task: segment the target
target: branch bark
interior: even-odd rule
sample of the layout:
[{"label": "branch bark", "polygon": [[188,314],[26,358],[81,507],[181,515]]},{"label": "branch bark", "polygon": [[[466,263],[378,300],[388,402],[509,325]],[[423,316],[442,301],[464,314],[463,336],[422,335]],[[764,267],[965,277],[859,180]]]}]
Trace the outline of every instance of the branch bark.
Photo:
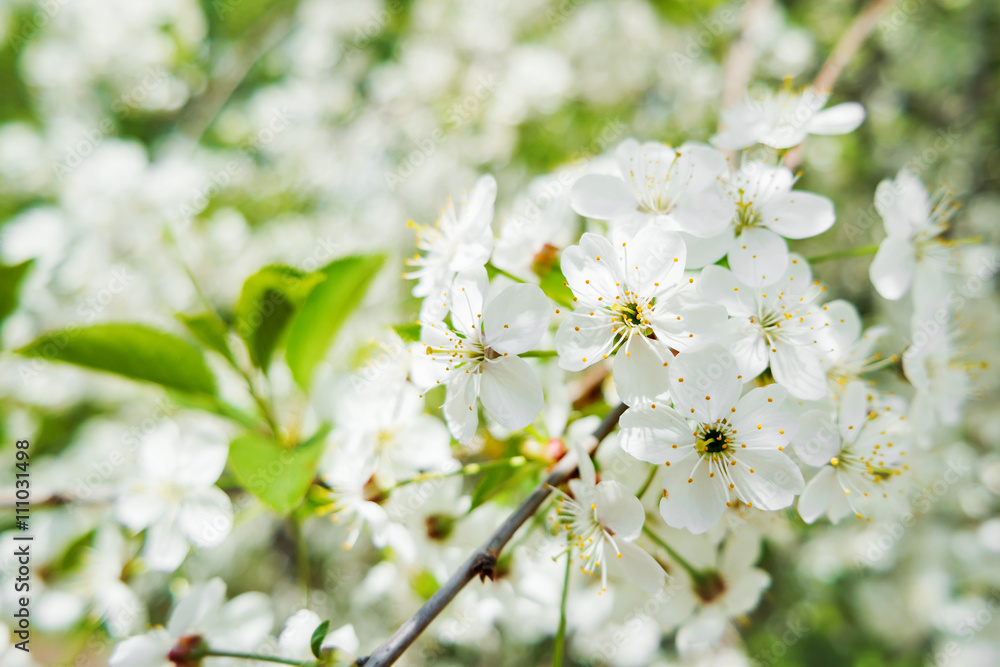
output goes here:
[{"label": "branch bark", "polygon": [[[814,80],[812,86],[821,93],[829,94],[848,63],[881,18],[895,0],[872,0],[853,21],[847,30],[841,37]],[[783,161],[784,165],[793,171],[802,160],[803,143],[789,150]]]},{"label": "branch bark", "polygon": [[[487,578],[493,579],[495,566],[501,550],[525,522],[536,513],[555,487],[565,483],[577,469],[578,461],[571,450],[557,464],[549,475],[494,532],[488,540],[476,550],[435,594],[386,641],[369,656],[358,659],[356,664],[366,667],[382,667],[393,664],[466,585],[478,575],[483,582]],[[613,431],[627,406],[620,404],[609,412],[592,435],[587,451],[591,455],[603,439]]]}]

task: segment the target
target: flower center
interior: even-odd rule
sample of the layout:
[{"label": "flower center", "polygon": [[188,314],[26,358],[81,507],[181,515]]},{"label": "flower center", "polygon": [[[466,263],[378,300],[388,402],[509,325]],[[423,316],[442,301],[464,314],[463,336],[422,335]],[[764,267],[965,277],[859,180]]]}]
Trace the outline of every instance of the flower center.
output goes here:
[{"label": "flower center", "polygon": [[727,421],[724,419],[718,423],[712,424],[701,424],[698,428],[695,435],[697,439],[695,447],[703,455],[710,455],[723,453],[730,449],[733,443],[732,431]]}]

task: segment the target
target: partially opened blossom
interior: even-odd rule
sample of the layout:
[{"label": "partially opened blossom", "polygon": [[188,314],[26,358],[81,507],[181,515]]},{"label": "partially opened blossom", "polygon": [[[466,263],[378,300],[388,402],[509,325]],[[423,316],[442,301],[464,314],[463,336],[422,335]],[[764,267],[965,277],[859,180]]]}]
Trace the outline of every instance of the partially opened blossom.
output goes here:
[{"label": "partially opened blossom", "polygon": [[661,477],[665,488],[659,511],[668,525],[698,533],[708,531],[735,499],[762,510],[775,510],[788,507],[803,487],[803,477],[796,466],[783,450],[796,431],[796,417],[780,409],[788,391],[776,384],[753,389],[741,397],[743,383],[736,359],[724,349],[714,345],[701,351],[680,353],[668,366],[669,396],[674,404],[653,401],[631,406],[622,416],[619,440],[623,449],[638,459],[667,467]]},{"label": "partially opened blossom", "polygon": [[[165,628],[159,627],[144,634],[127,639],[116,646],[109,660],[110,667],[171,667],[179,660],[208,648],[223,651],[247,651],[256,649],[271,630],[273,623],[270,597],[258,592],[244,593],[226,602],[226,585],[221,579],[215,578],[194,588],[177,603]],[[210,658],[205,663],[210,666],[214,660]]]},{"label": "partially opened blossom", "polygon": [[797,398],[811,400],[822,398],[827,393],[827,379],[820,359],[836,347],[835,339],[844,338],[837,330],[853,326],[856,313],[846,301],[836,301],[823,305],[817,303],[824,289],[812,281],[811,270],[804,258],[792,253],[786,274],[774,285],[753,288],[738,280],[731,271],[715,265],[704,268],[698,285],[700,292],[711,301],[724,305],[732,319],[728,324],[723,340],[735,357],[744,381],[754,378],[769,367],[775,380]]},{"label": "partially opened blossom", "polygon": [[479,420],[476,402],[479,397],[487,412],[505,428],[513,430],[524,428],[534,420],[543,405],[542,386],[528,363],[516,355],[530,350],[539,343],[551,319],[551,306],[541,289],[535,285],[519,284],[506,287],[490,300],[488,278],[484,268],[457,275],[448,295],[453,330],[440,321],[422,322],[421,342],[426,345],[426,355],[434,364],[438,383],[446,383],[447,393],[443,408],[445,419],[453,436],[461,443],[468,443],[475,434]]},{"label": "partially opened blossom", "polygon": [[732,217],[733,205],[721,190],[718,180],[726,170],[725,160],[719,152],[706,145],[688,142],[677,148],[655,142],[640,143],[633,138],[620,143],[615,153],[621,175],[588,174],[582,177],[574,184],[571,194],[572,207],[581,215],[600,220],[609,220],[624,228],[627,234],[633,234],[647,224],[655,224],[669,230],[686,232],[699,237],[711,237],[721,232]]},{"label": "partially opened blossom", "polygon": [[825,135],[836,135],[850,133],[865,120],[865,108],[857,102],[845,102],[823,110],[830,94],[820,92],[810,86],[797,92],[789,87],[775,92],[762,95],[749,95],[741,103],[722,113],[722,126],[727,128],[711,138],[712,144],[718,147],[731,150],[744,148],[760,143],[775,149],[787,149],[802,143],[808,134]]},{"label": "partially opened blossom", "polygon": [[834,206],[829,198],[809,192],[792,190],[796,178],[788,168],[749,161],[725,181],[724,188],[736,205],[735,215],[721,234],[710,238],[686,237],[689,268],[698,268],[714,263],[725,255],[733,274],[745,284],[755,286],[773,284],[783,276],[789,264],[789,253],[785,238],[802,239],[818,235],[829,229],[835,222]]},{"label": "partially opened blossom", "polygon": [[447,290],[457,273],[485,266],[493,247],[493,234],[491,225],[498,186],[493,176],[488,174],[478,179],[471,193],[463,193],[458,205],[450,198],[434,226],[421,226],[411,221],[410,225],[417,229],[417,248],[425,253],[408,260],[408,264],[416,268],[404,276],[418,280],[411,293],[418,297],[431,297],[426,301],[422,317],[443,317],[443,310],[439,296]]},{"label": "partially opened blossom", "polygon": [[727,320],[724,308],[701,298],[693,288],[695,280],[684,275],[686,251],[680,235],[657,226],[647,226],[630,240],[614,245],[604,237],[591,233],[584,234],[579,244],[566,249],[562,257],[563,272],[575,296],[576,308],[561,323],[555,339],[560,366],[567,370],[581,370],[616,353],[614,369],[617,390],[624,402],[630,404],[655,394],[673,350],[697,349],[713,341]]},{"label": "partially opened blossom", "polygon": [[948,284],[947,275],[955,272],[960,266],[960,260],[952,243],[939,236],[947,230],[957,206],[951,202],[943,190],[931,197],[918,177],[902,168],[894,180],[883,180],[876,189],[875,206],[882,218],[887,237],[881,242],[869,270],[872,283],[880,295],[889,300],[900,300],[914,285],[916,298],[926,297],[933,300],[942,294],[940,287]]},{"label": "partially opened blossom", "polygon": [[581,569],[584,574],[595,575],[600,571],[602,591],[607,590],[607,567],[614,562],[623,575],[649,592],[659,592],[665,584],[666,575],[662,567],[647,553],[633,542],[641,533],[645,518],[645,512],[640,501],[620,482],[613,480],[598,481],[593,463],[581,443],[574,442],[573,447],[578,456],[580,476],[569,481],[570,496],[558,490],[557,522],[566,529],[571,545],[571,554],[579,558]]},{"label": "partially opened blossom", "polygon": [[142,441],[138,454],[138,468],[136,476],[124,484],[121,495],[115,503],[115,515],[122,524],[135,531],[145,530],[145,540],[142,555],[148,567],[154,570],[168,572],[176,569],[186,557],[191,544],[204,548],[219,545],[230,532],[233,522],[232,504],[225,492],[214,485],[223,471],[228,453],[228,441],[225,432],[208,419],[184,420],[184,431],[172,420],[166,421]]},{"label": "partially opened blossom", "polygon": [[824,410],[811,411],[802,415],[799,430],[793,441],[794,452],[803,463],[822,468],[809,482],[799,498],[798,510],[803,520],[810,524],[825,513],[834,523],[851,513],[862,519],[872,501],[888,499],[890,493],[896,494],[893,479],[902,472],[902,464],[910,439],[904,415],[888,410],[876,410],[872,403],[869,389],[859,380],[848,384],[841,396],[836,421]]},{"label": "partially opened blossom", "polygon": [[389,536],[390,522],[389,517],[379,501],[383,500],[382,492],[373,482],[375,471],[375,461],[371,458],[360,457],[343,448],[337,448],[327,451],[319,465],[319,476],[329,496],[330,503],[319,512],[328,515],[335,524],[343,525],[348,531],[343,543],[344,550],[351,549],[357,541],[364,527],[370,528],[372,543],[377,547],[385,546]]}]

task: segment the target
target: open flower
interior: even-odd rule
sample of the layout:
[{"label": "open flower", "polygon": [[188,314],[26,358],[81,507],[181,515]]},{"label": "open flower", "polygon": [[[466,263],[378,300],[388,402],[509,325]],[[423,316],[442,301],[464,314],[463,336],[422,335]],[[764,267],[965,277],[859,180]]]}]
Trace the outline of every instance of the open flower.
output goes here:
[{"label": "open flower", "polygon": [[835,135],[850,133],[861,124],[865,117],[865,110],[861,104],[854,102],[844,103],[822,110],[829,97],[829,93],[822,93],[811,87],[796,92],[789,87],[763,96],[748,96],[741,103],[722,113],[722,125],[728,128],[712,137],[711,142],[718,147],[731,150],[740,149],[760,143],[775,149],[785,149],[801,144],[808,134]]},{"label": "open flower", "polygon": [[811,270],[806,260],[792,253],[788,269],[780,281],[770,286],[753,288],[738,280],[731,271],[715,265],[704,268],[698,286],[702,294],[711,301],[724,305],[731,317],[723,340],[735,357],[744,381],[751,379],[769,367],[775,380],[797,398],[811,400],[822,398],[827,392],[826,374],[821,362],[821,357],[837,347],[836,341],[844,337],[838,329],[850,327],[855,320],[853,307],[845,301],[835,301],[822,306],[815,303],[825,289],[811,281]]},{"label": "open flower", "polygon": [[640,143],[634,139],[628,139],[618,146],[616,154],[621,176],[594,174],[584,175],[575,183],[571,192],[571,205],[581,215],[594,219],[614,221],[625,229],[627,234],[633,234],[646,224],[653,222],[670,230],[686,232],[699,237],[715,236],[725,228],[733,213],[733,204],[719,188],[718,178],[727,170],[725,160],[720,153],[706,145],[689,142],[677,148],[655,142]]},{"label": "open flower", "polygon": [[187,664],[182,659],[195,657],[206,648],[223,651],[246,651],[255,649],[270,632],[273,622],[270,599],[262,593],[254,592],[241,594],[226,603],[226,585],[220,578],[214,578],[203,585],[193,588],[175,607],[165,628],[157,628],[145,634],[129,638],[116,646],[109,660],[110,667],[171,667],[175,664]]},{"label": "open flower", "polygon": [[435,364],[439,383],[443,381],[447,387],[444,415],[452,435],[461,443],[470,442],[478,426],[477,398],[481,399],[485,410],[505,428],[512,430],[524,428],[534,420],[543,405],[543,394],[541,385],[528,363],[517,356],[537,345],[551,321],[550,303],[538,286],[525,284],[511,285],[502,290],[491,300],[487,301],[489,284],[485,268],[458,274],[448,294],[453,331],[440,321],[423,322],[420,341],[427,346],[426,354]]},{"label": "open flower", "polygon": [[802,462],[822,469],[810,481],[799,498],[798,512],[807,523],[812,523],[824,513],[835,523],[850,513],[862,519],[866,505],[874,500],[888,498],[893,478],[901,473],[901,459],[905,454],[909,438],[901,420],[906,418],[891,411],[869,412],[869,391],[861,381],[854,381],[847,386],[841,397],[837,421],[833,421],[825,411],[811,411],[802,415],[798,433],[793,441],[794,452]]},{"label": "open flower", "polygon": [[580,370],[617,352],[614,368],[617,389],[624,402],[632,404],[657,393],[656,387],[662,384],[666,361],[674,357],[670,348],[682,350],[694,349],[711,342],[727,320],[724,309],[699,297],[693,289],[694,279],[684,277],[685,247],[679,235],[657,226],[647,226],[632,239],[616,247],[604,237],[590,233],[584,234],[579,244],[566,249],[562,257],[562,269],[575,296],[576,309],[563,320],[555,337],[560,366],[567,370]]},{"label": "open flower", "polygon": [[883,180],[876,189],[875,206],[882,218],[887,237],[881,242],[869,270],[872,283],[881,296],[890,300],[902,299],[916,280],[915,294],[919,297],[928,296],[932,299],[940,293],[940,285],[947,284],[946,273],[954,273],[961,263],[954,249],[954,244],[939,237],[947,229],[957,206],[951,202],[943,190],[930,197],[921,180],[904,168],[897,175],[896,180]]},{"label": "open flower", "polygon": [[143,557],[148,567],[154,570],[167,572],[175,570],[188,554],[190,543],[203,548],[217,546],[225,539],[232,527],[233,511],[229,497],[214,484],[223,471],[228,453],[228,439],[210,420],[186,421],[183,438],[176,422],[168,420],[142,442],[138,455],[138,470],[136,476],[125,484],[115,506],[116,517],[125,526],[136,531],[146,529]]},{"label": "open flower", "polygon": [[[662,478],[665,488],[659,511],[668,525],[700,533],[710,529],[735,498],[750,506],[765,510],[776,510],[789,506],[805,484],[800,471],[783,450],[797,429],[794,415],[779,410],[788,393],[781,386],[774,385],[753,389],[741,398],[742,382],[737,363],[730,353],[716,345],[701,351],[681,353],[668,366],[669,385],[659,401],[633,405],[622,415],[619,440],[623,449],[640,460],[667,466]],[[664,400],[668,394],[673,399],[673,408]]]},{"label": "open flower", "polygon": [[645,512],[640,501],[619,482],[612,480],[604,480],[598,483],[593,462],[580,443],[572,442],[578,457],[580,477],[569,481],[570,495],[558,490],[557,521],[567,532],[571,547],[582,562],[581,569],[584,574],[595,575],[599,569],[601,576],[602,592],[607,589],[607,568],[609,562],[619,562],[624,576],[651,593],[662,590],[666,580],[665,571],[651,556],[632,542],[641,534],[645,518]]},{"label": "open flower", "polygon": [[[304,609],[292,615],[286,622],[278,638],[278,652],[280,657],[308,662],[315,660],[311,648],[311,638],[321,623],[320,617],[314,612]],[[321,650],[338,650],[353,655],[357,654],[360,643],[353,626],[348,624],[326,634],[320,645]]]},{"label": "open flower", "polygon": [[421,226],[412,222],[408,223],[417,230],[417,248],[425,253],[407,260],[408,265],[418,267],[403,276],[418,280],[411,293],[418,297],[428,297],[422,310],[422,317],[443,317],[444,310],[440,296],[449,288],[457,273],[485,266],[493,247],[493,234],[491,225],[498,186],[493,176],[488,174],[478,179],[471,194],[462,196],[458,207],[449,199],[436,224],[432,226]]},{"label": "open flower", "polygon": [[721,235],[706,239],[686,235],[689,268],[699,268],[713,263],[727,255],[729,267],[739,280],[748,285],[755,286],[771,284],[779,280],[788,268],[789,254],[785,238],[802,239],[818,235],[829,229],[835,222],[834,206],[830,199],[813,193],[792,190],[796,178],[787,167],[767,165],[759,162],[750,162],[745,164],[725,182],[724,188],[735,203],[736,213]]}]

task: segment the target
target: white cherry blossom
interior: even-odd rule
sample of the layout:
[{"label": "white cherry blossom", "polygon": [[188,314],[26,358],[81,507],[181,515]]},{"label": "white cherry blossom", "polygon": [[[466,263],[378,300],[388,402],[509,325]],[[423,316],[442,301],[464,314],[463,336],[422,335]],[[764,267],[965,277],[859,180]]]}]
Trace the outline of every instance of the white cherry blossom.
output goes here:
[{"label": "white cherry blossom", "polygon": [[541,385],[529,364],[518,356],[536,346],[549,326],[552,305],[538,286],[525,284],[509,285],[490,300],[488,278],[484,268],[457,275],[448,295],[453,331],[440,321],[423,322],[421,330],[421,342],[426,345],[426,355],[436,366],[437,383],[446,383],[447,393],[443,409],[446,422],[453,436],[461,443],[469,443],[475,434],[479,420],[475,405],[478,397],[487,412],[506,429],[515,430],[523,428],[533,421],[543,406],[543,394]]},{"label": "white cherry blossom", "polygon": [[737,360],[744,381],[754,378],[769,367],[775,380],[797,398],[811,400],[822,398],[827,393],[827,380],[821,359],[837,347],[836,340],[847,336],[839,331],[851,327],[856,319],[854,308],[844,301],[836,301],[823,305],[816,304],[825,289],[812,281],[811,270],[804,258],[792,253],[786,274],[774,285],[753,288],[738,280],[731,271],[715,265],[705,267],[698,284],[700,292],[710,301],[724,305],[731,317],[723,339]]},{"label": "white cherry blossom", "polygon": [[[322,622],[319,616],[313,611],[303,609],[292,615],[286,622],[277,639],[279,657],[309,662],[315,659],[311,649],[311,638]],[[348,624],[327,633],[320,644],[321,650],[337,649],[352,655],[357,654],[360,643],[352,624]]]},{"label": "white cherry blossom", "polygon": [[432,226],[422,226],[412,222],[408,223],[417,230],[417,248],[425,253],[407,260],[408,264],[416,268],[408,273],[404,277],[418,280],[411,293],[418,297],[427,297],[422,312],[422,317],[444,317],[440,297],[449,288],[457,273],[485,266],[493,247],[493,234],[491,224],[493,218],[497,187],[495,178],[487,173],[478,179],[471,193],[463,194],[457,207],[450,197],[436,224]]},{"label": "white cherry blossom", "polygon": [[571,194],[571,205],[579,214],[590,218],[613,221],[624,228],[627,234],[633,234],[647,224],[654,222],[666,229],[685,232],[701,237],[711,237],[721,232],[732,217],[733,205],[721,190],[718,180],[726,170],[726,161],[719,152],[707,145],[689,142],[677,148],[655,142],[640,143],[634,139],[627,139],[615,151],[621,176],[594,174],[584,175],[574,184]]},{"label": "white cherry blossom", "polygon": [[774,384],[754,389],[740,397],[743,384],[737,362],[730,353],[716,345],[700,351],[682,353],[669,363],[669,384],[660,398],[630,407],[621,418],[619,440],[623,449],[640,460],[667,466],[661,477],[665,488],[659,511],[668,525],[701,534],[711,528],[735,499],[762,510],[776,510],[789,506],[803,487],[803,478],[797,467],[783,451],[796,431],[796,417],[780,409],[787,395],[785,388]]},{"label": "white cherry blossom", "polygon": [[571,371],[581,370],[616,353],[614,364],[616,388],[623,401],[630,404],[656,393],[656,387],[662,383],[667,360],[673,357],[671,349],[682,350],[695,349],[711,342],[726,322],[725,309],[701,298],[694,289],[695,279],[684,274],[686,249],[679,235],[657,226],[646,226],[631,240],[614,245],[601,235],[585,233],[579,244],[566,249],[562,257],[562,270],[575,297],[576,307],[561,323],[554,339],[560,366]]},{"label": "white cherry blossom", "polygon": [[613,480],[597,481],[593,462],[579,442],[572,442],[578,458],[580,477],[568,481],[571,496],[557,489],[557,521],[566,531],[571,544],[567,557],[577,556],[581,562],[581,569],[584,574],[593,575],[600,571],[602,592],[607,590],[607,575],[609,562],[616,562],[625,576],[648,592],[656,592],[662,589],[666,581],[665,571],[651,556],[632,542],[641,534],[645,518],[645,512],[640,501],[620,482]]},{"label": "white cherry blossom", "polygon": [[246,651],[255,649],[271,630],[274,621],[270,598],[266,594],[256,592],[244,593],[226,602],[226,585],[221,579],[215,578],[192,589],[176,605],[165,628],[159,627],[145,634],[129,638],[116,646],[109,660],[110,667],[171,667],[175,664],[167,657],[172,650],[184,651],[196,649],[202,642],[215,650]]},{"label": "white cherry blossom", "polygon": [[225,492],[214,485],[224,469],[228,453],[228,440],[225,434],[212,420],[184,419],[182,432],[176,421],[168,420],[142,441],[138,454],[138,469],[136,475],[125,483],[115,504],[115,515],[122,524],[135,531],[146,530],[142,556],[151,570],[167,572],[175,570],[187,556],[191,543],[203,549],[219,545],[230,532],[233,522],[232,504]]},{"label": "white cherry blossom", "polygon": [[915,298],[924,303],[936,301],[948,292],[949,274],[959,273],[962,266],[962,256],[953,243],[939,236],[947,230],[957,207],[942,189],[931,197],[919,178],[904,168],[894,180],[887,179],[881,182],[876,190],[875,206],[882,218],[887,237],[881,242],[869,270],[872,283],[880,295],[889,300],[899,300],[913,287]]},{"label": "white cherry blossom", "polygon": [[749,95],[741,103],[722,113],[722,125],[726,129],[712,137],[712,144],[721,148],[732,150],[745,148],[760,143],[775,149],[787,149],[802,143],[808,134],[825,135],[836,135],[850,133],[865,120],[865,110],[861,104],[854,102],[843,103],[823,110],[830,95],[809,87],[797,92],[788,87],[775,92],[757,96]]},{"label": "white cherry blossom", "polygon": [[789,253],[785,238],[802,239],[818,235],[829,229],[835,222],[834,206],[830,199],[813,193],[792,190],[796,178],[787,167],[748,162],[725,181],[724,188],[736,205],[736,213],[721,235],[705,239],[685,234],[689,268],[698,268],[714,263],[726,255],[733,274],[745,284],[755,286],[772,284],[782,277],[789,265]]},{"label": "white cherry blossom", "polygon": [[836,422],[824,410],[808,411],[801,416],[799,431],[793,440],[793,451],[804,464],[822,468],[809,482],[799,499],[798,510],[803,520],[810,524],[825,513],[834,524],[850,513],[862,519],[869,504],[877,499],[885,499],[896,490],[891,481],[902,472],[902,464],[910,439],[904,421],[906,417],[891,411],[878,411],[871,407],[869,391],[861,381],[854,381],[847,385],[841,397]]}]

